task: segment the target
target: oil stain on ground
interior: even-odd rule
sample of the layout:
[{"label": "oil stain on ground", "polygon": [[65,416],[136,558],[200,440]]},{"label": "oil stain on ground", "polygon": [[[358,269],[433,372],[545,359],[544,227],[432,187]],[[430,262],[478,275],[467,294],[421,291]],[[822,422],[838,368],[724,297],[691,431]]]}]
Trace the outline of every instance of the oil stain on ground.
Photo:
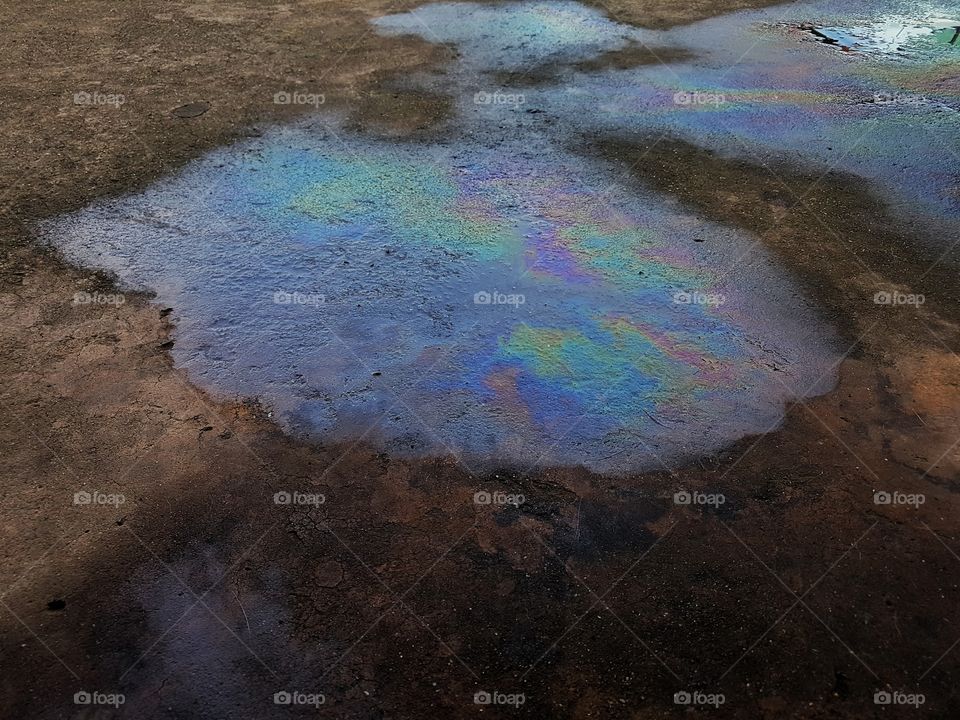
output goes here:
[{"label": "oil stain on ground", "polygon": [[[747,435],[776,427],[786,402],[830,390],[837,351],[833,329],[748,234],[693,217],[663,195],[624,184],[614,165],[572,151],[584,135],[665,133],[730,153],[774,155],[807,165],[837,165],[875,181],[879,193],[916,202],[916,214],[955,220],[954,169],[933,169],[914,152],[926,141],[902,127],[923,122],[934,135],[957,121],[957,91],[948,79],[956,55],[928,54],[907,69],[882,62],[853,64],[815,43],[805,44],[770,27],[771,11],[716,19],[667,33],[622,26],[574,2],[500,5],[434,4],[375,22],[384,34],[413,34],[458,48],[458,60],[442,74],[410,77],[409,86],[453,97],[452,133],[441,140],[385,141],[350,130],[345,120],[330,114],[219,150],[142,193],[99,204],[46,225],[43,232],[72,259],[112,270],[128,286],[149,288],[176,311],[175,358],[199,385],[221,394],[260,397],[290,432],[340,440],[363,436],[398,454],[454,453],[471,464],[582,465],[607,473],[646,469],[708,453]],[[592,60],[637,47],[670,48],[664,63],[591,65]],[[923,101],[890,107],[863,101],[880,93],[918,95]],[[522,83],[525,71],[548,66],[559,68],[555,82]],[[826,11],[809,5],[796,13],[810,17]]]}]

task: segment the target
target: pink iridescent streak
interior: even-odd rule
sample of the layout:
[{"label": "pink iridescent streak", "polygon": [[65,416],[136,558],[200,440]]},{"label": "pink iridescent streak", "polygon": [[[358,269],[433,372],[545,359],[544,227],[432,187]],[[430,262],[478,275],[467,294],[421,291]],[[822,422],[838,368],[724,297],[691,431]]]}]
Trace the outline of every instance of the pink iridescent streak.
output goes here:
[{"label": "pink iridescent streak", "polygon": [[734,367],[730,363],[709,362],[710,358],[705,357],[703,349],[682,345],[669,333],[647,324],[620,316],[607,316],[604,324],[612,330],[627,328],[649,341],[665,355],[686,365],[697,369],[700,380],[699,384],[703,387],[723,385],[734,381]]},{"label": "pink iridescent streak", "polygon": [[577,257],[561,239],[554,228],[549,231],[536,233],[527,238],[525,257],[527,270],[536,276],[553,276],[573,282],[583,283],[596,281],[600,276],[587,270],[580,265]]},{"label": "pink iridescent streak", "polygon": [[525,426],[531,427],[533,423],[528,406],[522,397],[518,385],[519,368],[505,368],[491,373],[485,378],[484,383],[496,396],[496,406],[506,412],[511,421],[521,423]]}]

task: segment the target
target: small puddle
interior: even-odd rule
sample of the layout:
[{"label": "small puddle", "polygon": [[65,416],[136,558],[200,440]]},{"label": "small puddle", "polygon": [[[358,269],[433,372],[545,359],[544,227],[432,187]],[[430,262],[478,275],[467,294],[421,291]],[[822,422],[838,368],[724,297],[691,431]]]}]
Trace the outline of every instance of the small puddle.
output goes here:
[{"label": "small puddle", "polygon": [[851,51],[910,57],[945,49],[960,48],[960,21],[944,19],[913,21],[902,19],[888,19],[871,24],[851,27],[817,27],[810,24],[800,25],[801,29],[808,30],[823,43],[835,46],[844,51]]}]

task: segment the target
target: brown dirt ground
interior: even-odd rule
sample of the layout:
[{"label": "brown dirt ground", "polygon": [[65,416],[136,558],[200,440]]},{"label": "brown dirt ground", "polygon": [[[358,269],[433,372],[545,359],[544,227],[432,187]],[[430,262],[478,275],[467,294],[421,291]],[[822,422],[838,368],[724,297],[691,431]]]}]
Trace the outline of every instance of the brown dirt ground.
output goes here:
[{"label": "brown dirt ground", "polygon": [[611,18],[620,22],[653,29],[663,29],[678,25],[690,23],[724,13],[778,4],[767,0],[589,0],[586,4],[595,6],[605,11]]},{"label": "brown dirt ground", "polygon": [[[718,157],[675,141],[584,143],[584,150],[619,158],[636,182],[653,184],[708,218],[748,228],[795,273],[852,345],[835,392],[792,408],[783,427],[678,471],[611,480],[571,468],[473,478],[451,458],[397,460],[366,446],[306,446],[283,436],[254,402],[218,403],[187,383],[165,352],[170,325],[145,295],[117,307],[71,305],[75,290],[110,289],[110,279],[68,265],[31,241],[35,221],[150,182],[206,150],[297,112],[270,102],[279,89],[318,92],[367,131],[401,135],[442,130],[448,99],[397,92],[391,78],[443,61],[449,52],[412,39],[379,39],[366,20],[415,3],[251,2],[42,3],[2,13],[0,175],[3,192],[0,349],[2,474],[0,600],[0,703],[6,717],[101,717],[72,705],[78,689],[125,693],[121,718],[282,717],[270,696],[281,688],[326,694],[325,714],[346,718],[500,717],[655,718],[679,716],[672,693],[683,688],[726,693],[727,703],[716,715],[741,718],[896,718],[871,702],[874,690],[886,686],[926,693],[923,717],[955,717],[959,703],[953,681],[960,662],[957,572],[958,386],[956,279],[917,249],[916,230],[897,226],[883,205],[842,176],[815,177]],[[743,2],[608,2],[615,17],[657,27],[705,17]],[[520,511],[479,511],[470,498],[479,487],[523,492],[529,500]],[[679,511],[668,498],[680,486],[728,495],[719,512]],[[920,311],[875,306],[871,294],[887,285],[928,295]],[[525,707],[509,712],[473,705],[474,691],[526,692]],[[328,501],[319,508],[277,507],[271,495],[286,488],[323,492]],[[127,496],[118,510],[73,506],[73,492],[91,488]],[[127,96],[121,109],[74,107],[72,93],[97,89]],[[874,505],[877,488],[926,494],[919,510]],[[170,109],[191,102],[209,102],[210,110],[194,119],[174,118]]]}]

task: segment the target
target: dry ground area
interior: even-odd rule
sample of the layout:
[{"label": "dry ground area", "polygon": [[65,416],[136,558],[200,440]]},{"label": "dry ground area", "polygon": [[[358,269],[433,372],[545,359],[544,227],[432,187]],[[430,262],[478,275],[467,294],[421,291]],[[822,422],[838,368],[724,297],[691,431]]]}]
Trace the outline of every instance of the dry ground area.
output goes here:
[{"label": "dry ground area", "polygon": [[[958,475],[958,278],[919,250],[915,229],[902,226],[854,180],[840,176],[809,177],[753,160],[731,161],[676,142],[615,138],[585,141],[583,151],[613,154],[636,181],[654,184],[704,216],[752,230],[802,281],[851,346],[835,392],[791,409],[783,427],[689,467],[634,478],[606,479],[572,468],[474,479],[451,458],[399,461],[367,447],[305,446],[283,437],[255,402],[218,403],[187,383],[169,360],[166,314],[144,295],[119,306],[72,306],[75,290],[110,289],[110,280],[67,265],[32,240],[34,222],[101,197],[142,187],[206,150],[290,117],[293,110],[271,103],[274,92],[296,88],[325,94],[328,106],[370,131],[396,135],[442,132],[449,101],[392,89],[391,78],[447,58],[450,49],[373,35],[366,20],[413,2],[46,2],[2,11],[0,172],[2,199],[0,503],[0,704],[6,717],[107,717],[72,703],[80,689],[125,693],[120,717],[152,718],[297,716],[270,701],[278,689],[325,693],[324,714],[347,718],[491,717],[654,718],[679,716],[672,693],[697,688],[726,694],[723,717],[857,718],[898,717],[872,702],[875,689],[923,691],[928,703],[910,716],[955,717],[960,703],[953,679],[960,663]],[[746,3],[617,1],[608,8],[617,19],[659,27],[703,17]],[[730,500],[717,513],[677,509],[668,498],[679,487],[724,492]],[[520,512],[478,510],[470,498],[479,487],[522,491],[529,500]],[[927,294],[920,311],[877,306],[868,301],[877,286]],[[321,508],[277,508],[272,493],[294,487],[327,495]],[[527,694],[520,710],[479,709],[472,695],[482,689]],[[85,489],[126,495],[118,509],[74,506],[73,494]],[[874,505],[878,489],[926,495],[919,509]],[[75,106],[73,92],[123,93],[121,108]],[[202,115],[181,119],[170,111],[189,102],[210,105]]]}]

